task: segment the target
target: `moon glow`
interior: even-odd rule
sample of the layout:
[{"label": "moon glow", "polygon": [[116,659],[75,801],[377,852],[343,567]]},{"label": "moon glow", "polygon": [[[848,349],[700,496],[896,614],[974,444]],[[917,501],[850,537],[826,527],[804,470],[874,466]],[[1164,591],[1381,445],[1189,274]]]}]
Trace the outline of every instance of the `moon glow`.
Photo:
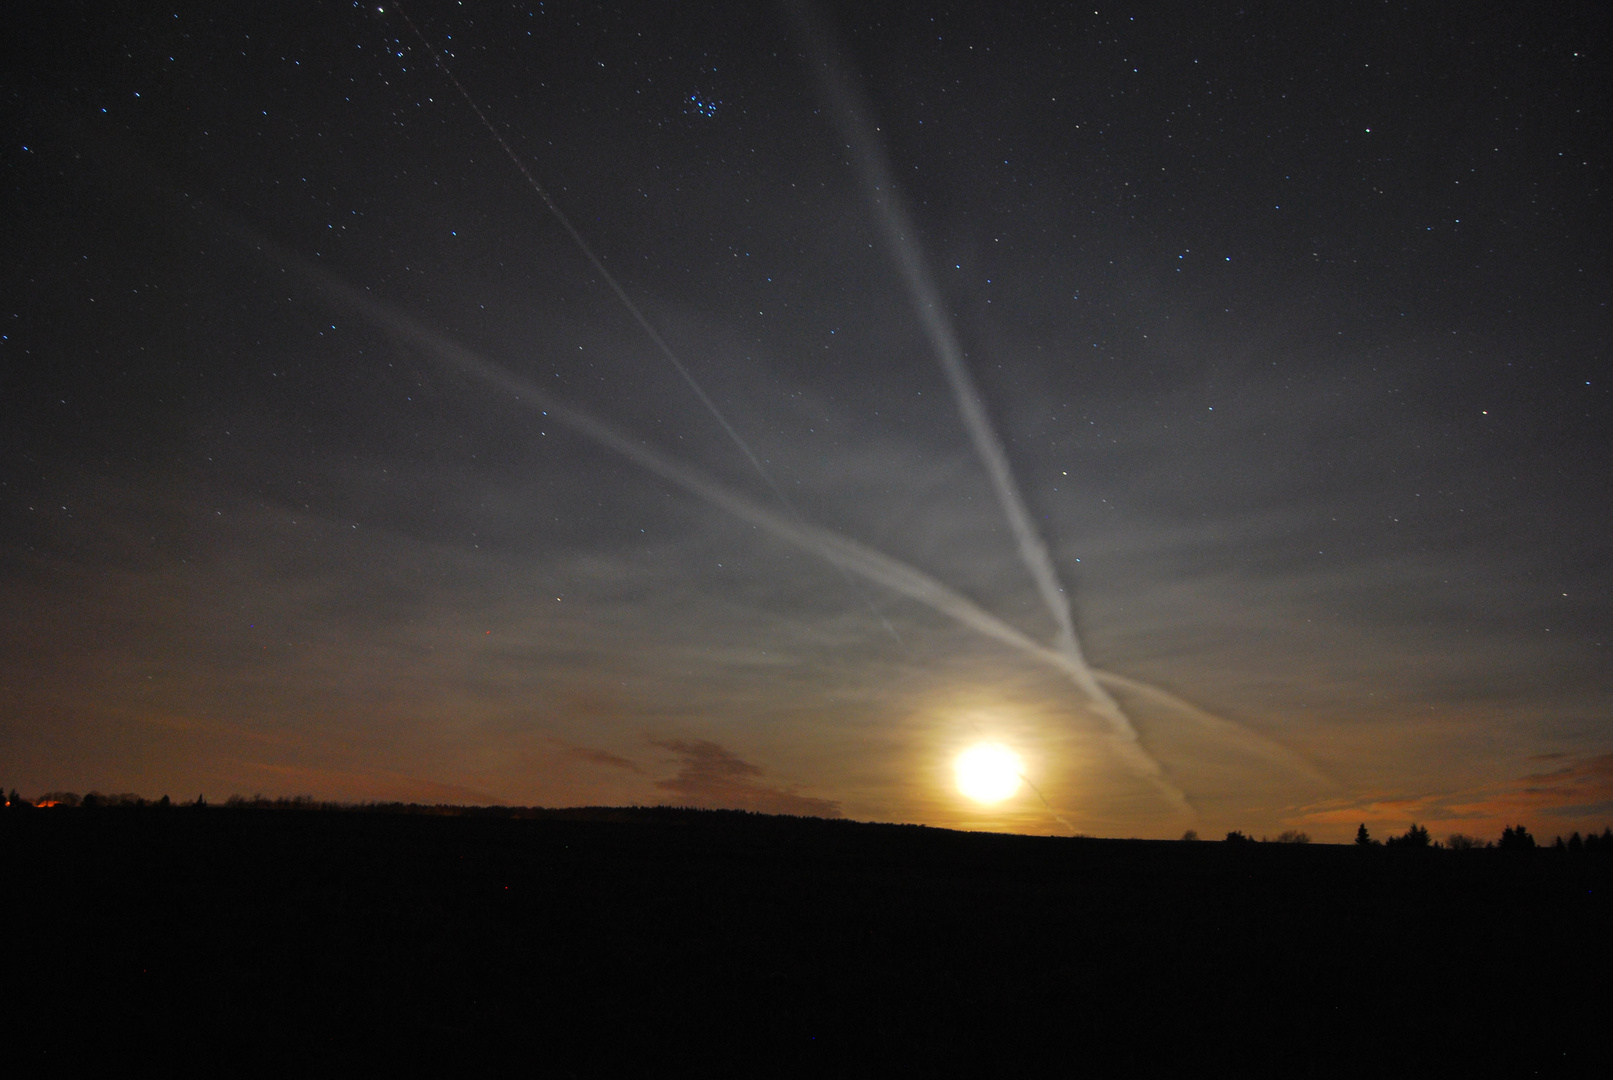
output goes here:
[{"label": "moon glow", "polygon": [[958,791],[978,802],[988,804],[1000,802],[1016,794],[1022,783],[1023,763],[1017,754],[1005,746],[993,743],[974,745],[963,751],[954,762]]}]

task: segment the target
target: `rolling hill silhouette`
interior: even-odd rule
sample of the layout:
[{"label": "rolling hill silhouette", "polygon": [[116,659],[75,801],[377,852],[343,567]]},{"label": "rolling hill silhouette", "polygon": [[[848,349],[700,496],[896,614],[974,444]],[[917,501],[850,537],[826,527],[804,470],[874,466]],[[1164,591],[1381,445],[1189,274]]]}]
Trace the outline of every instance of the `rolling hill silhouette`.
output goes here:
[{"label": "rolling hill silhouette", "polygon": [[84,1065],[239,1072],[500,1071],[522,1075],[1005,1075],[1040,1066],[1061,1075],[1201,1075],[1222,1071],[1303,1076],[1477,1074],[1585,1075],[1608,1063],[1604,991],[1589,992],[1570,973],[1606,970],[1613,859],[1589,853],[1037,838],[720,811],[637,809],[372,812],[143,807],[0,813],[0,848],[6,853],[4,983],[13,1071]]}]

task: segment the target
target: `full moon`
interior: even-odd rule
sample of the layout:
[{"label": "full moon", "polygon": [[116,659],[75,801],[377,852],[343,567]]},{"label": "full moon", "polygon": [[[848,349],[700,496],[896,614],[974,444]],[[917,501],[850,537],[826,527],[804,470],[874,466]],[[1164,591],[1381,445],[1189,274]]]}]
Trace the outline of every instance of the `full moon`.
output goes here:
[{"label": "full moon", "polygon": [[1022,783],[1023,763],[1015,753],[1001,744],[978,744],[963,751],[956,760],[955,767],[958,788],[966,796],[980,803],[995,803],[1007,799],[1018,791]]}]

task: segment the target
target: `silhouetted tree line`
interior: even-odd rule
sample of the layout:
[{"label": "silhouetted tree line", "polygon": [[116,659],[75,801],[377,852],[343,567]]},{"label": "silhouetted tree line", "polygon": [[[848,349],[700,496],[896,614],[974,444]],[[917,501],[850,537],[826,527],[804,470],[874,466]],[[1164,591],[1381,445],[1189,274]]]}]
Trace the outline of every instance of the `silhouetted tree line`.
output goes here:
[{"label": "silhouetted tree line", "polygon": [[94,791],[82,796],[74,792],[62,791],[47,792],[34,799],[23,798],[15,788],[7,794],[0,786],[0,795],[4,795],[3,804],[4,809],[31,809],[55,807],[84,808],[167,808],[174,804],[166,794],[156,800],[148,800],[134,793],[104,794]]},{"label": "silhouetted tree line", "polygon": [[1573,832],[1566,842],[1560,835],[1556,837],[1553,846],[1553,850],[1565,850],[1570,852],[1599,851],[1613,854],[1613,828],[1605,827],[1601,834],[1589,833],[1582,838],[1577,830]]},{"label": "silhouetted tree line", "polygon": [[[1261,843],[1306,844],[1311,842],[1310,836],[1306,833],[1296,830],[1286,830],[1273,839],[1263,836],[1256,842],[1253,837],[1240,831],[1231,831],[1226,834],[1225,841],[1232,844]],[[1196,832],[1189,830],[1190,835],[1184,835],[1183,839],[1198,839]]]},{"label": "silhouetted tree line", "polygon": [[[667,806],[593,807],[560,808],[383,802],[352,803],[317,800],[308,795],[271,797],[233,794],[222,804],[230,810],[305,810],[443,816],[464,816],[518,819],[633,820],[644,815],[749,818],[794,818],[798,815],[768,815],[750,811]],[[1394,847],[1466,851],[1496,849],[1518,851],[1542,848],[1524,825],[1506,827],[1497,842],[1452,832],[1443,843],[1432,839],[1427,828],[1412,822],[1405,833],[1378,841],[1362,822],[1358,827],[1354,843],[1362,847]],[[153,801],[132,793],[108,794],[93,791],[82,796],[70,791],[52,791],[30,800],[0,785],[1,810],[28,810],[46,807],[93,809],[206,809],[209,805],[202,794],[193,802],[176,804],[166,794]],[[1613,856],[1613,827],[1604,827],[1600,834],[1574,832],[1566,839],[1557,835],[1549,850],[1574,853],[1601,852]],[[1286,830],[1274,838],[1258,838],[1237,830],[1227,832],[1225,842],[1232,845],[1263,843],[1308,844],[1311,836],[1299,830]],[[1199,841],[1196,830],[1186,831],[1183,841]]]},{"label": "silhouetted tree line", "polygon": [[1390,837],[1384,841],[1384,846],[1418,848],[1427,848],[1435,845],[1425,827],[1412,823],[1405,834],[1398,837]]},{"label": "silhouetted tree line", "polygon": [[[1413,823],[1404,834],[1384,840],[1380,845],[1389,847],[1440,848],[1459,851],[1494,849],[1517,851],[1533,850],[1540,846],[1524,825],[1505,827],[1498,841],[1490,841],[1460,833],[1451,833],[1444,843],[1432,841],[1426,828]],[[1591,833],[1583,837],[1576,830],[1566,841],[1557,835],[1552,850],[1579,852],[1600,851],[1613,854],[1613,827],[1605,827],[1601,834]],[[1380,842],[1373,839],[1364,823],[1358,826],[1354,844],[1361,846],[1379,846]]]},{"label": "silhouetted tree line", "polygon": [[[858,823],[842,818],[817,818],[803,815],[773,814],[737,809],[660,805],[651,806],[581,807],[554,808],[531,806],[432,804],[393,802],[347,802],[315,800],[312,796],[277,797],[230,795],[221,806],[227,810],[272,811],[312,811],[506,819],[528,819],[631,822],[653,817],[659,820],[689,818],[707,819],[808,821],[850,826]],[[107,795],[96,792],[81,796],[72,792],[50,792],[30,800],[12,789],[0,810],[57,807],[85,809],[209,809],[212,805],[201,794],[192,802],[176,803],[167,794],[155,801],[131,794]],[[905,825],[897,827],[924,830],[926,825]]]},{"label": "silhouetted tree line", "polygon": [[[1405,833],[1379,840],[1373,838],[1364,822],[1358,826],[1354,844],[1361,847],[1386,847],[1467,851],[1491,849],[1518,851],[1542,848],[1524,825],[1507,826],[1497,842],[1459,833],[1451,833],[1444,842],[1434,840],[1426,827],[1412,823]],[[1613,855],[1613,827],[1605,827],[1600,834],[1592,833],[1583,836],[1576,830],[1567,839],[1557,836],[1550,850],[1569,852],[1602,852]],[[1226,833],[1225,842],[1230,844],[1275,843],[1303,844],[1311,842],[1306,833],[1293,830],[1286,831],[1273,838],[1263,836],[1258,840],[1242,831],[1234,830]],[[1197,831],[1189,830],[1182,840],[1198,840]]]}]

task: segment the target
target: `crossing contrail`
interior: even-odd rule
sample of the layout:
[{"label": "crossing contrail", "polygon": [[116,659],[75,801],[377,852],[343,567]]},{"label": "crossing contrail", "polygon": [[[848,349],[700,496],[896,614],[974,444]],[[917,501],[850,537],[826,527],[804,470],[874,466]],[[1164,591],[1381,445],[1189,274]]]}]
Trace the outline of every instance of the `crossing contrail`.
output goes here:
[{"label": "crossing contrail", "polygon": [[441,53],[430,41],[406,11],[394,3],[393,8],[431,56],[435,64],[516,168],[532,190],[658,350],[668,361],[776,496],[788,505],[788,500],[773,480],[760,459],[704,390],[672,348],[597,255],[592,247],[456,76]]},{"label": "crossing contrail", "polygon": [[1070,676],[1135,761],[1148,760],[1147,776],[1162,773],[1159,765],[1141,748],[1135,727],[1121,706],[1096,677],[1081,650],[1068,598],[1047,548],[1036,529],[1011,468],[1005,447],[996,433],[934,281],[926,267],[914,227],[902,203],[869,107],[857,92],[834,43],[801,0],[788,4],[798,31],[806,43],[834,117],[855,158],[884,241],[952,391],[960,416],[987,474],[1014,537],[1019,554],[1057,627],[1056,648],[1065,658]]},{"label": "crossing contrail", "polygon": [[[304,265],[299,268],[331,299],[361,310],[370,320],[435,357],[448,368],[510,395],[513,399],[734,516],[817,555],[836,566],[926,606],[979,633],[1058,670],[1082,688],[1098,679],[1087,664],[1065,651],[1043,645],[925,572],[842,534],[777,513],[606,422],[551,397],[534,384],[381,303],[324,270]],[[1138,741],[1134,731],[1129,739],[1116,740],[1117,752],[1129,767],[1150,782],[1178,812],[1194,814],[1186,796]],[[1095,711],[1113,726],[1113,719],[1092,702]]]},{"label": "crossing contrail", "polygon": [[[692,392],[739,450],[779,502],[799,521],[805,520],[745,439],[737,431],[669,344],[596,254],[592,247],[454,73],[441,52],[435,47],[405,10],[394,3],[393,8],[431,56],[437,68],[450,83],[519,172],[533,191],[657,349],[673,367]],[[887,632],[901,645],[901,639],[894,626],[850,578],[846,577],[847,584],[858,593]]]},{"label": "crossing contrail", "polygon": [[1093,669],[1093,675],[1106,689],[1151,700],[1157,705],[1174,711],[1202,729],[1216,736],[1240,743],[1245,750],[1284,770],[1302,774],[1312,781],[1329,788],[1338,788],[1338,782],[1321,771],[1303,756],[1275,741],[1266,738],[1233,721],[1217,715],[1157,686],[1113,672]]},{"label": "crossing contrail", "polygon": [[[1110,727],[1124,758],[1183,809],[1188,807],[1181,791],[1164,779],[1164,770],[1141,745],[1135,727],[1120,705],[1096,679],[1079,645],[1068,600],[1045,544],[1036,531],[1012,471],[1005,449],[997,436],[932,280],[927,272],[909,219],[898,199],[881,146],[865,109],[851,90],[826,36],[819,32],[803,5],[792,5],[798,25],[821,58],[823,82],[859,162],[889,249],[951,388],[962,419],[1010,525],[1021,557],[1058,628],[1056,643],[1071,679]],[[813,532],[756,455],[610,271],[447,64],[444,57],[405,10],[392,5],[451,84],[624,307],[735,444],[786,510],[808,534]],[[870,609],[894,638],[901,640],[893,626],[864,595]],[[843,574],[853,567],[831,557]]]},{"label": "crossing contrail", "polygon": [[[408,15],[399,11],[438,66],[586,258],[762,478],[789,515],[781,515],[614,426],[555,399],[530,382],[421,324],[342,280],[228,221],[226,227],[251,245],[293,263],[331,299],[361,310],[371,321],[431,355],[445,367],[495,389],[711,504],[831,563],[850,581],[852,573],[916,602],[1067,676],[1114,735],[1118,755],[1181,812],[1194,813],[1186,796],[1141,743],[1134,724],[1109,690],[1150,698],[1218,736],[1233,739],[1260,756],[1330,783],[1301,757],[1260,734],[1201,709],[1155,686],[1091,667],[1082,653],[1069,603],[1046,545],[1038,535],[934,282],[926,269],[912,225],[898,198],[876,132],[839,69],[832,50],[821,47],[825,81],[862,168],[886,243],[949,383],[965,427],[1013,531],[1021,557],[1059,630],[1052,645],[1042,644],[928,574],[842,534],[807,522],[773,481],[757,457],[496,128]],[[798,11],[804,32],[822,46],[804,13]],[[893,637],[895,628],[875,610]]]},{"label": "crossing contrail", "polygon": [[[246,244],[293,267],[331,302],[358,310],[373,323],[428,354],[442,366],[507,394],[527,407],[538,410],[591,441],[610,450],[717,507],[846,570],[919,603],[956,622],[1076,680],[1080,673],[1107,688],[1144,697],[1175,711],[1211,735],[1237,743],[1244,751],[1331,787],[1337,784],[1298,753],[1236,722],[1220,717],[1154,685],[1119,674],[1092,668],[1065,651],[1044,645],[919,569],[839,533],[778,514],[610,424],[553,398],[534,384],[447,337],[437,333],[329,272],[216,214],[214,218]],[[1121,743],[1123,757],[1164,792],[1174,805],[1192,810],[1181,791],[1165,777],[1157,762],[1132,741],[1133,754]]]}]

